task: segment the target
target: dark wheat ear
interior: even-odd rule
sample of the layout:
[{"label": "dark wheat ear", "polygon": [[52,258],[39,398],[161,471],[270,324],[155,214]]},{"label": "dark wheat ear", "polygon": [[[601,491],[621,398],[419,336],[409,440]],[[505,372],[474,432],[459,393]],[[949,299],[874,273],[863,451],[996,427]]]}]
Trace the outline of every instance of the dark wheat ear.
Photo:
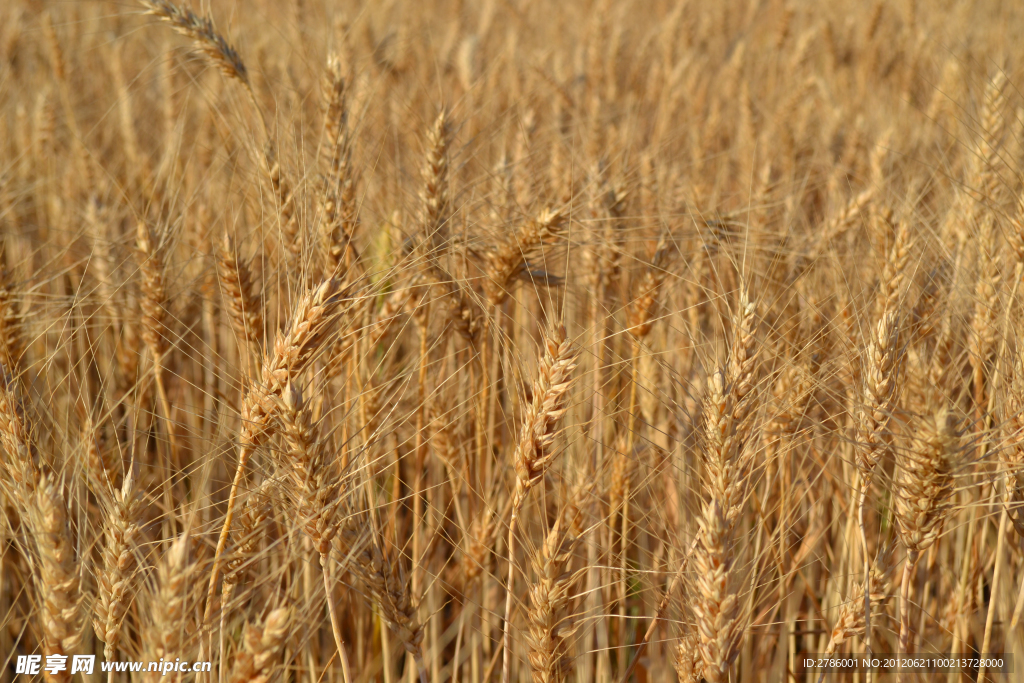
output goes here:
[{"label": "dark wheat ear", "polygon": [[240,81],[247,89],[251,90],[248,71],[237,51],[215,28],[212,19],[197,14],[190,9],[180,7],[166,0],[139,0],[140,4],[147,9],[146,14],[155,16],[172,27],[178,33],[192,39],[199,50],[228,77]]},{"label": "dark wheat ear", "polygon": [[489,302],[494,306],[500,305],[508,296],[508,289],[514,279],[526,271],[531,258],[536,257],[543,245],[561,236],[563,228],[568,220],[568,214],[562,210],[553,210],[549,208],[544,210],[534,219],[526,222],[500,242],[489,255],[485,270],[486,276],[485,286]]}]

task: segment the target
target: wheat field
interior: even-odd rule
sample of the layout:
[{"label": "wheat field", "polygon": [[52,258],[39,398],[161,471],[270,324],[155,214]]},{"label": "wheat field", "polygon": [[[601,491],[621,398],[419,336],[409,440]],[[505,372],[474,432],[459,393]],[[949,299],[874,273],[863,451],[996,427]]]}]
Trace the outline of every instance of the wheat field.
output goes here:
[{"label": "wheat field", "polygon": [[[555,682],[809,683],[1024,681],[1024,338],[1024,98],[1014,53],[1024,32],[1024,7],[994,0],[812,2],[808,0],[480,0],[206,0],[191,8],[165,0],[5,1],[0,15],[0,681],[344,683]],[[209,661],[209,673],[23,672],[26,656],[94,655],[98,661]],[[973,661],[941,673],[878,667],[821,671],[807,659],[950,655],[1016,657],[1016,670]]]}]

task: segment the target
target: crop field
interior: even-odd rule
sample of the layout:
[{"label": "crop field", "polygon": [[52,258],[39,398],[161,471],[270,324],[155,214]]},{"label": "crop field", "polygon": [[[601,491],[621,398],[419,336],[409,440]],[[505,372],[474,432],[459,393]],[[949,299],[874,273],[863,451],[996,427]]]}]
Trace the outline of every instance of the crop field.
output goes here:
[{"label": "crop field", "polygon": [[[201,0],[3,0],[0,19],[0,682],[251,683],[991,683],[1024,681],[1024,333],[1024,61],[1024,4],[994,0],[720,0]],[[106,671],[101,662],[210,662],[210,671]],[[55,664],[91,654],[94,672]]]}]

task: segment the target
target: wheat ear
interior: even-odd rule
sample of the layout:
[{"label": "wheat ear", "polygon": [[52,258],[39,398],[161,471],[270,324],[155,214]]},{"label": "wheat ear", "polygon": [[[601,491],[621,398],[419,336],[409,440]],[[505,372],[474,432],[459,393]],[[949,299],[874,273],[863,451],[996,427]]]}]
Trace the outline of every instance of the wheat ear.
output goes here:
[{"label": "wheat ear", "polygon": [[[164,465],[171,472],[171,465],[179,465],[177,440],[165,380],[165,366],[170,345],[170,332],[168,324],[168,296],[164,279],[165,262],[164,258],[166,247],[163,240],[143,221],[138,221],[136,242],[140,263],[142,298],[142,336],[152,358],[154,378],[171,452],[171,462]],[[164,491],[169,502],[169,488]]]},{"label": "wheat ear", "polygon": [[504,645],[502,671],[502,683],[508,683],[510,670],[511,626],[515,561],[514,554],[515,530],[520,510],[531,488],[540,482],[558,453],[551,450],[556,434],[556,428],[567,407],[568,395],[578,358],[578,350],[567,340],[564,326],[560,326],[544,334],[542,355],[540,359],[537,378],[533,388],[533,401],[527,408],[514,456],[516,479],[513,496],[508,538],[508,561],[509,567],[504,618]]},{"label": "wheat ear", "polygon": [[349,662],[333,597],[333,584],[330,579],[329,558],[332,542],[339,528],[339,507],[342,501],[339,477],[332,464],[328,461],[324,441],[320,436],[318,426],[313,422],[312,413],[305,403],[299,385],[292,383],[278,397],[277,415],[282,435],[288,447],[284,457],[286,461],[283,465],[288,479],[287,489],[295,495],[295,508],[304,530],[309,535],[319,556],[331,624],[346,683],[351,680]]},{"label": "wheat ear", "polygon": [[745,632],[746,620],[734,588],[730,586],[734,556],[734,528],[748,487],[752,457],[745,447],[751,431],[749,420],[754,404],[753,390],[757,376],[758,349],[755,334],[757,322],[755,305],[741,292],[740,310],[736,320],[729,360],[725,372],[716,372],[709,380],[706,400],[704,457],[709,495],[703,506],[698,543],[694,555],[696,582],[694,611],[697,617],[697,631],[704,674],[709,683],[720,683],[727,680],[729,667],[739,652],[739,645]]},{"label": "wheat ear", "polygon": [[858,499],[858,520],[864,563],[864,576],[862,584],[865,590],[864,600],[865,628],[865,649],[869,659],[871,652],[870,596],[868,590],[870,583],[870,568],[865,521],[865,510],[873,473],[887,448],[887,428],[898,388],[897,367],[897,352],[898,330],[897,318],[894,312],[888,311],[883,313],[875,329],[867,350],[863,403],[858,416],[860,439],[856,451],[856,462],[860,479],[860,489]]},{"label": "wheat ear", "polygon": [[[911,451],[898,456],[894,489],[894,512],[900,537],[907,551],[900,591],[900,630],[899,651],[901,655],[907,654],[910,635],[910,607],[909,592],[913,571],[920,553],[932,545],[937,539],[950,508],[959,451],[956,419],[946,408],[942,408],[921,421]],[[902,671],[897,669],[896,682],[902,679]]]},{"label": "wheat ear", "polygon": [[7,370],[16,374],[20,366],[22,357],[25,351],[24,332],[18,305],[15,295],[15,289],[11,281],[9,271],[0,264],[0,361]]},{"label": "wheat ear", "polygon": [[225,76],[238,80],[251,92],[251,87],[247,69],[235,48],[221,35],[217,32],[211,18],[198,15],[188,8],[182,8],[167,0],[139,0],[141,5],[146,8],[145,14],[154,16],[171,26],[174,31],[193,40],[196,46]]},{"label": "wheat ear", "polygon": [[41,476],[38,455],[24,416],[24,409],[16,380],[7,373],[7,368],[0,366],[0,443],[8,455],[1,463],[15,487],[14,498],[23,500],[26,510],[32,506],[26,503],[28,497],[34,490]]},{"label": "wheat ear", "polygon": [[449,116],[446,111],[442,109],[428,133],[426,162],[423,169],[424,188],[422,192],[422,223],[423,235],[431,253],[445,242],[444,238],[451,213],[449,149],[451,142],[451,124]]},{"label": "wheat ear", "polygon": [[[379,540],[379,534],[364,510],[357,514],[349,514],[334,540],[334,548],[338,554],[351,560],[350,568],[364,586],[379,610],[381,618],[415,661],[421,683],[427,683],[426,669],[423,662],[421,644],[423,636],[423,628],[416,616],[417,609],[406,587],[407,582],[400,565]],[[360,524],[358,520],[366,520],[367,524]]]},{"label": "wheat ear", "polygon": [[[1018,358],[1014,363],[1009,390],[1003,405],[1005,429],[1007,433],[1008,448],[1005,458],[1009,470],[1006,474],[1006,504],[1004,509],[1019,538],[1024,538],[1024,363],[1024,359]],[[1009,630],[1014,633],[1019,625],[1024,606],[1024,576],[1018,592]]]},{"label": "wheat ear", "polygon": [[572,571],[570,566],[576,545],[579,539],[574,530],[576,520],[568,517],[578,517],[579,510],[571,506],[556,521],[532,559],[533,568],[538,578],[529,587],[530,607],[527,616],[529,628],[526,638],[534,683],[565,683],[573,672],[573,659],[570,652],[571,638],[580,623],[573,621],[572,607],[575,600],[574,590],[581,573]]},{"label": "wheat ear", "polygon": [[628,310],[628,322],[630,332],[639,340],[644,339],[650,332],[659,294],[663,284],[668,274],[666,267],[668,263],[669,252],[665,244],[659,244],[650,265],[645,271]]},{"label": "wheat ear", "polygon": [[270,181],[277,202],[283,246],[288,252],[293,260],[302,256],[303,242],[303,235],[296,210],[296,199],[291,182],[285,173],[272,145],[267,145],[262,158],[263,169]]},{"label": "wheat ear", "polygon": [[568,217],[564,211],[548,209],[543,210],[534,220],[528,221],[504,240],[489,254],[485,271],[486,275],[485,283],[489,302],[494,306],[500,305],[508,296],[508,289],[512,281],[527,269],[529,262],[544,244],[560,236]]},{"label": "wheat ear", "polygon": [[[33,506],[23,512],[29,520],[31,529],[36,541],[39,557],[37,577],[44,650],[46,655],[71,655],[78,649],[82,634],[80,609],[82,600],[74,545],[67,515],[67,506],[62,491],[52,474],[44,474],[40,480],[32,498]],[[71,677],[67,670],[53,674],[47,672],[46,678],[50,681],[70,681]]]},{"label": "wheat ear", "polygon": [[93,627],[98,639],[104,643],[104,657],[108,662],[115,658],[121,633],[121,626],[134,592],[134,582],[138,565],[135,553],[139,529],[138,525],[140,501],[134,486],[133,471],[129,471],[120,489],[111,492],[104,530],[105,542],[102,554],[103,563],[97,575],[98,596],[93,609]]},{"label": "wheat ear", "polygon": [[689,633],[679,639],[674,652],[674,666],[680,683],[699,683],[704,680],[703,671],[703,664],[699,649],[699,639],[695,633]]},{"label": "wheat ear", "polygon": [[260,542],[266,531],[266,524],[272,513],[270,496],[275,487],[275,481],[267,479],[249,495],[238,519],[237,542],[230,556],[224,563],[224,583],[230,586],[236,586],[246,583],[250,578],[253,563],[257,558]]},{"label": "wheat ear", "polygon": [[[174,541],[160,559],[156,567],[157,591],[151,597],[149,620],[144,636],[145,645],[151,660],[189,659],[191,637],[190,624],[195,603],[194,578],[197,568],[193,556],[189,533],[185,532]],[[158,676],[150,676],[154,680],[158,680]]]},{"label": "wheat ear", "polygon": [[991,380],[987,368],[996,346],[1002,276],[997,239],[995,216],[990,212],[985,212],[980,221],[978,240],[979,257],[978,268],[978,278],[975,289],[975,305],[971,323],[972,333],[969,346],[971,354],[970,358],[973,374],[975,409],[975,419],[981,428]]},{"label": "wheat ear", "polygon": [[914,240],[907,220],[893,221],[890,210],[886,210],[881,217],[882,221],[888,225],[893,238],[893,242],[884,266],[881,278],[883,285],[879,291],[878,309],[881,315],[886,311],[895,311],[899,309],[908,275],[908,268],[912,251],[914,247]]},{"label": "wheat ear", "polygon": [[220,672],[223,677],[225,651],[223,645],[227,608],[237,587],[249,580],[253,563],[257,559],[260,543],[266,529],[266,523],[272,512],[270,498],[275,482],[268,478],[255,490],[250,493],[238,519],[237,542],[234,550],[224,564],[224,591],[220,621],[220,635],[221,639],[220,656]]},{"label": "wheat ear", "polygon": [[405,578],[394,558],[382,550],[375,542],[370,545],[368,551],[361,554],[359,562],[359,575],[377,604],[386,623],[412,657],[417,666],[421,683],[427,683],[426,669],[424,665],[421,646],[423,635],[423,628],[416,616],[417,608],[408,592]]},{"label": "wheat ear", "polygon": [[141,275],[143,339],[156,359],[162,358],[168,346],[169,334],[166,309],[168,298],[164,280],[164,249],[160,236],[155,233],[145,221],[138,221],[136,244],[139,255],[139,266]]},{"label": "wheat ear", "polygon": [[[756,305],[749,300],[746,290],[742,290],[732,335],[729,359],[725,369],[714,373],[709,379],[706,400],[704,453],[713,494],[702,510],[707,517],[709,534],[720,534],[705,539],[704,526],[693,538],[688,552],[679,564],[625,672],[619,677],[620,683],[628,681],[681,583],[690,560],[707,567],[722,558],[714,553],[727,550],[721,541],[732,533],[731,528],[739,514],[749,479],[751,456],[745,451],[752,427],[749,419],[756,399],[752,393],[756,380],[760,353],[755,333],[758,322]],[[717,646],[705,648],[702,633],[699,651],[701,657],[717,658],[717,670],[721,671],[724,656],[734,658],[733,648],[742,634],[744,616],[733,610],[734,602],[722,603],[723,593],[709,592],[703,609],[709,618],[714,614],[726,614],[732,618],[721,624],[729,628],[707,630],[708,640],[720,640]],[[718,585],[728,573],[716,570]],[[712,584],[714,575],[705,575],[700,579]]]},{"label": "wheat ear", "polygon": [[[851,638],[865,633],[866,625],[865,614],[861,597],[865,592],[863,585],[858,582],[854,584],[850,592],[850,598],[842,607],[830,634],[830,639],[824,653],[833,654],[838,647]],[[870,582],[867,592],[873,608],[881,608],[892,596],[893,589],[890,578],[891,567],[889,563],[890,551],[882,551],[870,573]],[[823,670],[819,676],[817,683],[822,683],[827,672]]]},{"label": "wheat ear", "polygon": [[263,321],[263,307],[248,263],[239,256],[236,246],[230,236],[225,233],[222,244],[218,252],[218,273],[223,300],[233,328],[241,341],[254,351],[258,350],[262,339]]},{"label": "wheat ear", "polygon": [[86,413],[81,430],[81,440],[85,453],[86,468],[89,474],[88,482],[93,491],[102,495],[117,487],[117,479],[120,473],[122,464],[119,453],[114,449],[109,448],[102,426],[96,423],[92,415]]},{"label": "wheat ear", "polygon": [[232,683],[272,683],[276,678],[276,665],[289,634],[289,630],[292,626],[293,610],[287,606],[273,610],[267,617],[262,626],[246,625],[244,633],[242,651],[237,654],[229,680]]},{"label": "wheat ear", "polygon": [[340,274],[342,270],[360,262],[354,241],[357,224],[356,188],[352,158],[352,141],[349,130],[347,102],[347,87],[340,58],[335,54],[330,54],[323,84],[325,134],[321,154],[326,168],[320,200],[322,226],[326,255],[325,274]]}]

